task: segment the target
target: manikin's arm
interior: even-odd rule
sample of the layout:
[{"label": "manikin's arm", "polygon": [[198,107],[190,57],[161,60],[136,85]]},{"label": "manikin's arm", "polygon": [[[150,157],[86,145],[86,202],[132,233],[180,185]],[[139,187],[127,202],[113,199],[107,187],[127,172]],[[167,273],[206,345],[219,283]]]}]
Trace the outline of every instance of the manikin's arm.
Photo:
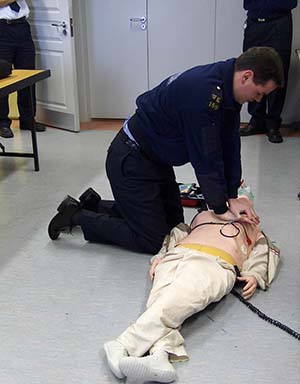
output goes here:
[{"label": "manikin's arm", "polygon": [[256,243],[252,250],[250,255],[248,259],[244,262],[241,273],[241,277],[236,279],[242,282],[246,283],[243,289],[243,295],[245,299],[249,299],[255,292],[258,285],[261,289],[265,290],[267,286],[268,257],[268,245],[265,237],[261,237]]},{"label": "manikin's arm", "polygon": [[159,263],[164,259],[162,258],[156,258],[151,265],[149,272],[149,274],[151,281],[153,281],[155,273],[156,268]]}]

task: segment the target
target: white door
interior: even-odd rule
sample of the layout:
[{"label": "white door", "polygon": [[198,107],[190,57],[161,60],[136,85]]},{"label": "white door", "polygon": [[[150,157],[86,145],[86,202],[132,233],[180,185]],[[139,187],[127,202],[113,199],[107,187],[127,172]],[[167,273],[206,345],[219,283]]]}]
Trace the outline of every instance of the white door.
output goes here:
[{"label": "white door", "polygon": [[79,131],[80,129],[77,87],[75,54],[74,45],[74,39],[72,29],[72,0],[32,0],[27,2],[31,10],[30,19],[30,23],[32,27],[32,33],[36,48],[36,67],[39,69],[51,69],[51,77],[37,85],[37,120],[46,124],[73,131]]},{"label": "white door", "polygon": [[215,60],[217,61],[239,56],[242,52],[243,37],[244,29],[244,24],[246,17],[246,13],[243,7],[243,3],[239,0],[230,0],[230,6],[228,6],[228,0],[217,0],[216,17],[216,51]]},{"label": "white door", "polygon": [[173,74],[190,68],[199,65],[214,62],[215,31],[215,16],[216,0],[148,0],[148,20],[149,26],[148,30],[149,40],[149,86],[152,88],[165,78]]},{"label": "white door", "polygon": [[[226,59],[232,57],[238,57],[242,52],[244,28],[244,24],[246,17],[246,13],[243,7],[243,3],[239,0],[230,0],[230,6],[228,6],[228,0],[217,0],[216,19],[216,53],[215,60],[217,61]],[[245,122],[249,121],[249,115],[247,111],[247,104],[244,104],[241,113],[241,121]]]},{"label": "white door", "polygon": [[91,112],[93,118],[125,118],[135,110],[135,100],[138,95],[148,89],[147,66],[147,27],[146,0],[88,0],[86,12],[90,70]]},{"label": "white door", "polygon": [[215,29],[214,25],[216,5],[216,0],[106,0],[87,0],[87,7],[88,46],[89,52],[92,117],[107,118],[123,118],[134,112],[136,96],[156,85],[164,78],[176,72],[184,70],[197,65],[212,62],[214,57]]}]

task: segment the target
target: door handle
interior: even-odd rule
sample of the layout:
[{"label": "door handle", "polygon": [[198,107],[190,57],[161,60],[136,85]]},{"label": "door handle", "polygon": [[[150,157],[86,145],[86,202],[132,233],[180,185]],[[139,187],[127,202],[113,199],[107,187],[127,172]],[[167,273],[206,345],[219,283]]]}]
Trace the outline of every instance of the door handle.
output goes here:
[{"label": "door handle", "polygon": [[135,18],[130,18],[130,22],[138,22],[145,23],[147,19],[145,16],[141,16],[143,17]]},{"label": "door handle", "polygon": [[130,21],[130,23],[140,23],[140,28],[143,30],[145,30],[147,26],[147,18],[144,16],[140,17],[136,17],[138,18],[133,17],[129,19]]},{"label": "door handle", "polygon": [[60,27],[61,29],[62,27],[62,31],[64,35],[67,35],[67,26],[66,22],[62,21],[64,22],[54,23],[52,23],[51,26],[55,26],[57,29],[58,31]]}]

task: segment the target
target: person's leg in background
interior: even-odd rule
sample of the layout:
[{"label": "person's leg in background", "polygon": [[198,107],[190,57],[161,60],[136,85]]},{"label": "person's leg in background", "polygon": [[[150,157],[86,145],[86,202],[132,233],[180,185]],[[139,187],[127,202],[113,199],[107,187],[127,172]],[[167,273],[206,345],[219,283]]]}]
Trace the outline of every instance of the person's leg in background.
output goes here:
[{"label": "person's leg in background", "polygon": [[270,44],[279,54],[282,60],[284,71],[285,84],[283,88],[278,89],[267,96],[267,112],[265,122],[266,131],[270,142],[275,143],[281,143],[283,140],[280,131],[281,121],[282,123],[281,114],[283,109],[287,88],[289,67],[290,65],[291,49],[293,29],[292,22],[292,18],[291,14],[274,21],[274,33],[272,36],[272,40]]},{"label": "person's leg in background", "polygon": [[292,25],[292,17],[290,14],[276,19],[264,22],[260,22],[248,20],[244,35],[243,51],[254,46],[269,46],[275,49],[281,57],[284,69],[285,83],[284,87],[276,90],[266,97],[264,97],[260,103],[252,102],[248,104],[248,111],[251,116],[250,122],[247,127],[241,130],[241,136],[246,136],[261,133],[266,133],[270,142],[275,143],[281,143],[283,140],[280,132],[281,120],[281,115],[285,99],[290,61],[292,37],[293,30]]},{"label": "person's leg in background", "polygon": [[[17,42],[18,46],[15,57],[14,64],[14,69],[35,69],[35,48],[34,43],[32,39],[30,26],[28,22],[25,21],[24,23],[18,24],[19,28],[18,29]],[[34,118],[36,113],[36,108],[35,85],[32,88],[32,102],[31,99],[31,93],[29,88],[23,89],[18,92],[18,105],[20,117],[19,116],[20,130],[31,130],[32,125],[34,122],[36,131],[39,132],[45,131],[45,126],[41,124],[35,122]]]},{"label": "person's leg in background", "polygon": [[[16,48],[16,43],[15,25],[13,24],[0,23],[0,58],[9,62],[13,64]],[[10,138],[14,136],[12,131],[10,127],[11,121],[9,117],[8,118],[9,113],[9,109],[8,96],[0,98],[0,136],[6,138]]]},{"label": "person's leg in background", "polygon": [[[266,98],[263,98],[260,103],[254,102],[248,102],[248,111],[251,116],[249,124],[244,128],[240,130],[241,136],[245,136],[262,133],[266,132],[264,121],[266,114]],[[248,18],[246,22],[246,27],[244,31],[243,52],[254,46],[262,46],[267,45],[269,39],[268,32],[265,27],[265,23],[261,23],[252,20]]]}]

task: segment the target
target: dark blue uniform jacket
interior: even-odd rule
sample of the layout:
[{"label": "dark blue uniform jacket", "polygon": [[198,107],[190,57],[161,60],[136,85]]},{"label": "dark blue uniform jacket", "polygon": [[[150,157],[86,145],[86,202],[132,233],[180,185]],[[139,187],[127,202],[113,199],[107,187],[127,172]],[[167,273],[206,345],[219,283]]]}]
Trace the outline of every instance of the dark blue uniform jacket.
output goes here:
[{"label": "dark blue uniform jacket", "polygon": [[279,16],[281,16],[285,14],[290,13],[291,10],[297,6],[297,0],[244,0],[244,9],[248,11],[246,15],[250,18],[273,18]]},{"label": "dark blue uniform jacket", "polygon": [[240,142],[239,130],[240,126],[240,104],[236,103],[233,94],[233,78],[235,58],[223,62],[195,67],[182,73],[171,76],[155,88],[139,96],[136,102],[137,106],[136,115],[138,130],[132,132],[137,142],[150,150],[161,163],[173,166],[179,166],[191,162],[208,205],[216,213],[223,213],[227,210],[226,201],[230,198],[236,198],[241,177]]}]

